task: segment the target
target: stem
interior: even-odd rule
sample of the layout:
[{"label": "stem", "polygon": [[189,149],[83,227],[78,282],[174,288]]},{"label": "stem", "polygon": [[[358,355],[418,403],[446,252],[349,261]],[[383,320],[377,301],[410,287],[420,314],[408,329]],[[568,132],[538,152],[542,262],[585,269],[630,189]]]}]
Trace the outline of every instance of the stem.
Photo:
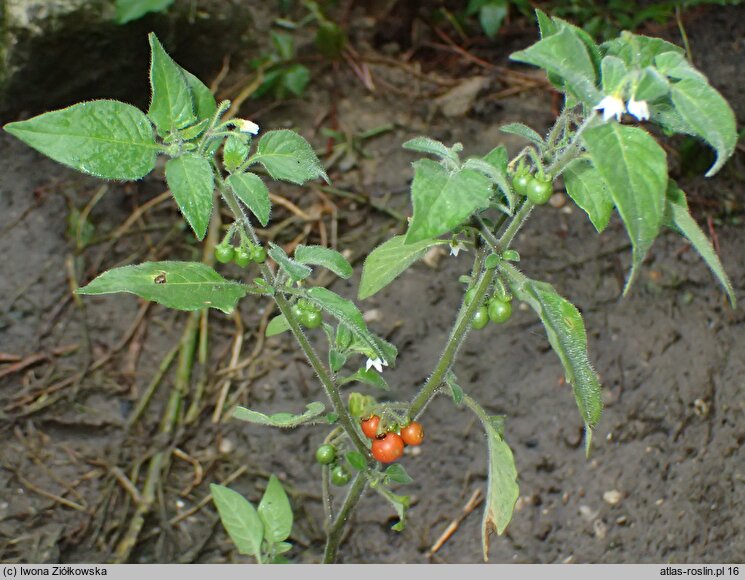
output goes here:
[{"label": "stem", "polygon": [[[354,424],[341,397],[339,390],[334,380],[310,344],[281,289],[275,288],[274,299],[281,313],[286,319],[295,338],[317,376],[338,417],[341,425],[358,451],[371,461],[369,450],[356,431]],[[244,226],[256,244],[260,242],[233,193],[218,174],[218,187],[237,222]],[[276,279],[266,264],[259,265],[262,276],[267,283],[274,285]]]},{"label": "stem", "polygon": [[335,563],[337,552],[346,523],[351,513],[355,508],[366,486],[367,480],[364,472],[360,472],[356,476],[340,510],[337,515],[327,535],[327,541],[325,549],[323,563]]},{"label": "stem", "polygon": [[564,150],[560,156],[556,158],[550,166],[546,169],[546,173],[553,179],[559,176],[570,162],[578,156],[578,151],[577,146],[579,143],[581,135],[586,129],[594,124],[597,118],[597,112],[593,111],[583,122],[577,130],[573,137],[571,142]]},{"label": "stem", "polygon": [[487,291],[496,274],[496,270],[486,270],[481,273],[479,280],[475,283],[476,292],[470,304],[462,304],[457,316],[456,323],[450,335],[438,364],[433,372],[412,401],[409,411],[409,417],[415,419],[434,396],[452,365],[456,354],[471,325],[472,320],[476,312],[480,308]]}]

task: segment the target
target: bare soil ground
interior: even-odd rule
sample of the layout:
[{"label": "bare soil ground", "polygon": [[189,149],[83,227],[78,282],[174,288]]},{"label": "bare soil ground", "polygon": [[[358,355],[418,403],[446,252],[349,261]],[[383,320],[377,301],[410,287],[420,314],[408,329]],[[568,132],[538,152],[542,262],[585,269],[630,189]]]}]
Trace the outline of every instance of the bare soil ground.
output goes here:
[{"label": "bare soil ground", "polygon": [[[269,303],[248,297],[235,317],[209,313],[206,357],[196,361],[183,398],[186,411],[200,384],[206,389],[193,422],[179,424],[170,435],[159,434],[159,424],[183,363],[173,360],[139,421],[128,425],[139,402],[195,317],[144,304],[130,295],[73,300],[69,288],[112,266],[152,259],[199,259],[201,250],[167,198],[161,171],[136,184],[102,183],[67,170],[0,134],[0,426],[0,560],[8,562],[102,562],[111,560],[127,537],[152,457],[161,456],[163,471],[129,560],[135,562],[240,562],[206,498],[210,481],[224,481],[256,501],[272,472],[288,487],[296,514],[293,561],[317,562],[322,550],[320,483],[311,455],[326,433],[321,427],[276,432],[224,418],[231,402],[266,412],[295,411],[324,396],[289,337],[261,338]],[[507,326],[471,333],[456,369],[463,388],[491,412],[507,415],[506,436],[516,456],[522,494],[506,536],[492,538],[490,562],[737,562],[745,555],[745,317],[741,306],[731,310],[706,267],[681,239],[667,233],[657,241],[629,298],[619,297],[630,256],[628,240],[618,219],[599,237],[579,209],[545,207],[537,211],[515,243],[525,273],[552,283],[584,313],[592,358],[603,382],[606,409],[588,461],[583,454],[581,423],[560,365],[533,313],[519,308]],[[293,126],[323,148],[319,127],[332,126],[353,134],[391,123],[395,128],[362,145],[367,155],[343,160],[330,170],[337,191],[276,186],[271,191],[295,205],[278,206],[266,237],[287,243],[303,238],[351,249],[358,268],[369,249],[402,229],[413,157],[399,148],[406,139],[424,133],[447,142],[463,141],[468,153],[484,153],[502,141],[514,151],[520,143],[497,132],[501,124],[521,120],[541,131],[551,122],[553,99],[536,74],[526,80],[505,72],[509,52],[532,41],[533,31],[518,28],[493,45],[477,44],[464,56],[439,37],[401,66],[403,46],[385,24],[357,14],[352,40],[379,54],[368,63],[377,89],[370,93],[345,64],[318,69],[306,101],[246,103],[242,111],[267,128]],[[485,480],[486,441],[472,415],[440,397],[426,411],[427,441],[419,453],[405,456],[413,505],[404,533],[390,531],[396,516],[372,494],[363,499],[341,551],[342,562],[480,562],[480,511],[473,512],[434,557],[427,551]],[[381,293],[361,304],[373,328],[399,346],[399,367],[385,372],[396,399],[408,400],[436,363],[462,292],[457,278],[469,268],[468,254],[418,264]],[[745,8],[714,8],[694,14],[686,24],[695,60],[744,118]],[[741,150],[713,185],[693,177],[683,178],[699,222],[714,234],[739,298],[745,298],[745,242],[741,222],[744,193]],[[444,116],[453,100],[430,98],[478,76],[481,89],[462,115]],[[82,210],[92,230],[90,242],[78,252],[68,222]],[[358,277],[334,285],[333,290],[353,298]],[[672,163],[681,166],[680,156],[670,147]],[[675,27],[660,31],[677,41]],[[243,351],[233,355],[240,336]]]}]

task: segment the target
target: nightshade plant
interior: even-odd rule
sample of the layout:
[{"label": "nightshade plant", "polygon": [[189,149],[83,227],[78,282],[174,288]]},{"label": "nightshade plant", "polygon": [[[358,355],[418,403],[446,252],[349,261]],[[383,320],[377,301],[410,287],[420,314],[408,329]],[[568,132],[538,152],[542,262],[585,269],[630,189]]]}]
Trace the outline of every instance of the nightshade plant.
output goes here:
[{"label": "nightshade plant", "polygon": [[[381,403],[356,391],[344,399],[340,388],[355,381],[389,391],[382,372],[396,363],[397,348],[371,332],[355,304],[330,290],[305,283],[315,266],[325,268],[344,279],[352,276],[352,266],[335,249],[300,245],[290,257],[276,244],[263,245],[252,224],[268,224],[271,208],[268,189],[254,169],[260,167],[273,179],[298,184],[327,176],[309,143],[290,130],[269,131],[253,142],[260,129],[248,120],[222,119],[230,103],[217,104],[205,85],[174,62],[152,34],[151,104],[147,114],[125,103],[109,100],[86,102],[5,126],[7,131],[53,159],[88,174],[115,180],[140,180],[154,169],[157,155],[166,155],[165,175],[176,202],[199,241],[205,237],[213,207],[215,188],[235,219],[215,251],[219,262],[234,262],[254,269],[246,282],[228,280],[204,263],[152,262],[108,270],[77,292],[83,296],[127,292],[181,311],[213,308],[229,313],[248,294],[276,302],[279,313],[266,328],[269,336],[290,330],[316,374],[332,408],[311,401],[303,413],[266,414],[238,407],[235,418],[276,428],[326,424],[331,429],[315,456],[321,466],[327,540],[323,562],[334,562],[345,525],[365,489],[374,490],[392,505],[400,519],[393,529],[403,530],[409,498],[393,490],[412,480],[398,460],[405,444],[423,443],[426,405],[438,394],[449,394],[456,406],[468,408],[480,419],[487,436],[489,466],[482,530],[484,559],[488,553],[488,534],[493,530],[501,534],[511,519],[518,494],[517,474],[501,418],[492,416],[459,386],[453,362],[469,330],[509,320],[512,300],[523,301],[536,312],[572,386],[589,445],[602,411],[600,383],[588,360],[586,335],[580,311],[547,283],[525,277],[515,265],[519,258],[511,243],[533,210],[547,201],[560,177],[569,197],[585,212],[599,233],[616,210],[632,242],[631,266],[624,293],[628,291],[649,249],[664,226],[686,237],[718,278],[734,306],[734,291],[710,242],[688,212],[685,194],[668,175],[666,154],[652,133],[695,135],[710,145],[718,156],[706,175],[713,176],[733,153],[736,141],[735,118],[728,104],[675,45],[662,40],[626,33],[599,46],[580,28],[537,11],[542,39],[511,58],[545,69],[553,85],[565,95],[565,107],[545,137],[523,124],[508,124],[502,130],[523,137],[528,144],[512,160],[501,145],[481,157],[461,158],[462,145],[449,146],[424,136],[408,141],[403,147],[428,156],[415,162],[411,193],[413,213],[406,232],[387,241],[366,257],[358,295],[362,301],[384,288],[435,245],[449,246],[453,255],[466,248],[474,258],[470,273],[462,277],[464,297],[435,368],[411,400]],[[213,485],[213,495],[225,525],[241,552],[263,561],[280,561],[292,524],[292,511],[278,481],[272,479],[258,511],[229,489]],[[304,329],[328,339],[328,362],[319,358]],[[331,485],[350,486],[340,507],[331,503]]]}]

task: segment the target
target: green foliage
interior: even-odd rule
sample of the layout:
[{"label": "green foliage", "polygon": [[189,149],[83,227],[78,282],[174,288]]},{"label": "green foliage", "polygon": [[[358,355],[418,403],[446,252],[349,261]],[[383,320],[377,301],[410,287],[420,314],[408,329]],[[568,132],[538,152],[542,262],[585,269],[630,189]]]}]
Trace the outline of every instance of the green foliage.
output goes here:
[{"label": "green foliage", "polygon": [[564,181],[567,193],[578,206],[585,211],[598,232],[602,232],[606,228],[613,210],[614,204],[606,183],[599,172],[588,159],[578,158],[570,163],[563,174]]},{"label": "green foliage", "polygon": [[623,220],[633,245],[633,256],[632,269],[626,284],[626,292],[630,287],[636,272],[657,235],[663,219],[665,193],[667,185],[667,165],[665,152],[649,134],[639,128],[610,123],[587,130],[583,137],[585,146],[596,170],[603,180]]},{"label": "green foliage", "polygon": [[256,154],[250,159],[250,163],[261,163],[272,178],[301,185],[307,181],[322,178],[328,182],[328,178],[321,164],[311,146],[306,140],[299,135],[289,130],[276,130],[265,133],[258,143]]},{"label": "green foliage", "polygon": [[232,414],[234,418],[248,422],[269,426],[284,428],[293,428],[305,424],[318,422],[318,418],[325,412],[325,406],[319,402],[311,402],[306,407],[306,411],[300,415],[284,412],[268,415],[241,407],[237,407]]},{"label": "green foliage", "polygon": [[207,265],[201,263],[187,262],[163,261],[115,268],[103,273],[83,288],[79,288],[76,292],[81,295],[98,295],[125,292],[135,294],[144,299],[154,301],[170,308],[189,311],[210,307],[229,313],[233,310],[238,300],[247,294],[247,289],[245,285],[225,279]]},{"label": "green foliage", "polygon": [[353,272],[352,267],[344,256],[338,252],[332,249],[319,246],[312,246],[298,245],[295,250],[294,255],[298,263],[309,265],[317,265],[325,268],[331,271],[340,277],[345,279],[350,278]]},{"label": "green foliage", "polygon": [[407,243],[405,236],[395,236],[372,251],[368,256],[364,264],[358,295],[359,300],[365,299],[373,295],[389,284],[398,276],[414,263],[423,257],[429,248],[446,242],[439,240],[424,240],[414,243]]},{"label": "green foliage", "polygon": [[6,124],[4,129],[38,151],[56,161],[79,171],[105,179],[134,180],[141,178],[154,169],[156,156],[159,149],[155,142],[151,125],[146,116],[133,106],[115,100],[98,100],[74,105],[64,109],[43,114],[28,120]]},{"label": "green foliage", "polygon": [[481,173],[468,169],[449,171],[440,164],[428,159],[423,159],[414,163],[415,172],[411,190],[412,194],[413,214],[405,243],[414,243],[431,239],[448,232],[465,221],[478,209],[487,207],[492,194],[492,186],[490,180]]},{"label": "green foliage", "polygon": [[226,180],[226,182],[238,199],[245,204],[257,219],[262,226],[266,226],[269,222],[271,211],[271,204],[269,190],[260,177],[252,173],[236,173],[229,176]]},{"label": "green foliage", "polygon": [[293,515],[290,503],[285,491],[276,476],[272,474],[257,510],[252,503],[238,493],[222,485],[211,484],[210,489],[213,501],[217,508],[223,525],[241,554],[255,557],[259,563],[276,562],[277,556],[291,549],[292,545],[284,541],[289,537],[292,529]]},{"label": "green foliage", "polygon": [[115,0],[116,20],[117,24],[123,24],[138,19],[151,12],[162,12],[167,10],[175,0]]},{"label": "green foliage", "polygon": [[485,34],[490,38],[495,38],[508,12],[509,1],[505,0],[470,0],[466,10],[466,16],[478,15],[479,22]]},{"label": "green foliage", "polygon": [[539,316],[546,330],[550,344],[560,359],[564,368],[567,382],[572,385],[576,401],[585,425],[592,429],[599,421],[602,410],[602,400],[598,378],[588,359],[586,334],[582,318],[578,310],[570,302],[558,295],[550,284],[530,280],[509,264],[503,263],[501,270],[515,296],[529,304]]},{"label": "green foliage", "polygon": [[165,51],[163,46],[152,32],[149,36],[152,56],[150,74],[152,97],[148,116],[155,125],[160,135],[165,136],[176,130],[184,128],[194,123],[197,119],[195,113],[192,93],[183,71]]},{"label": "green foliage", "polygon": [[193,153],[187,153],[181,156],[171,159],[166,163],[166,180],[176,202],[199,240],[204,239],[209,223],[213,204],[214,176],[209,161],[203,157]]}]

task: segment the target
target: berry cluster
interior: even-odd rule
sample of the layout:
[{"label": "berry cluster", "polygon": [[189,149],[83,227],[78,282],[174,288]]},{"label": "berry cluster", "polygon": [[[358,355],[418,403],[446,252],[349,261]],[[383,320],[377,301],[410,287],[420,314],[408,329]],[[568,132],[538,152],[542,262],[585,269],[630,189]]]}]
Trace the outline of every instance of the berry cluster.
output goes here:
[{"label": "berry cluster", "polygon": [[375,415],[361,422],[361,429],[365,436],[372,440],[371,453],[376,460],[382,463],[392,463],[402,456],[405,445],[418,446],[423,442],[424,434],[423,427],[420,423],[413,421],[398,430],[379,433],[381,420],[379,416]]},{"label": "berry cluster", "polygon": [[263,247],[256,245],[244,243],[237,247],[234,247],[225,241],[215,247],[215,257],[218,262],[225,264],[233,262],[240,267],[246,267],[250,262],[262,263],[267,259],[267,252]]},{"label": "berry cluster", "polygon": [[[474,315],[472,323],[473,328],[479,330],[484,328],[490,320],[497,324],[504,324],[511,316],[512,312],[511,301],[511,297],[506,294],[502,296],[494,296],[478,309]],[[465,301],[468,306],[473,300],[476,290],[472,288],[465,294]]]}]

